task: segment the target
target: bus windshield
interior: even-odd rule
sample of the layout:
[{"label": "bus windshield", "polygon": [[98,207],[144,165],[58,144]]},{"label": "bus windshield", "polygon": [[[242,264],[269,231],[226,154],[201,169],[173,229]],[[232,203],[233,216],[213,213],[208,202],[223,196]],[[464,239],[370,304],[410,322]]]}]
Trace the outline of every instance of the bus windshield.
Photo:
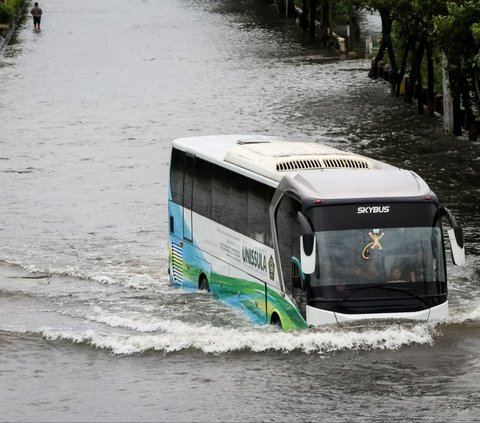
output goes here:
[{"label": "bus windshield", "polygon": [[318,278],[312,278],[312,286],[317,285],[340,284],[344,285],[386,282],[444,282],[446,279],[444,270],[440,227],[413,227],[411,228],[373,228],[333,231],[317,232],[318,260],[319,272]]},{"label": "bus windshield", "polygon": [[[310,216],[316,230],[317,246],[317,263],[316,270],[309,278],[309,297],[313,306],[332,310],[356,313],[403,311],[419,310],[436,305],[446,300],[446,277],[441,228],[436,207],[432,204],[395,204],[386,206],[334,206],[314,209]],[[364,210],[382,211],[380,213],[363,213]]]}]

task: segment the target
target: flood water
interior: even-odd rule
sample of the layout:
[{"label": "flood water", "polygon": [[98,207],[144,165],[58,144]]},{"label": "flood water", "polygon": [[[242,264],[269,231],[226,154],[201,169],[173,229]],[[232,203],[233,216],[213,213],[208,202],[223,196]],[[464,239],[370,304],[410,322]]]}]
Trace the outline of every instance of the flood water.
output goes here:
[{"label": "flood water", "polygon": [[[0,57],[0,420],[10,421],[474,421],[480,414],[480,217],[480,146],[443,134],[440,120],[415,116],[415,107],[389,96],[386,84],[367,79],[368,60],[341,58],[321,50],[299,31],[297,25],[275,14],[263,0],[49,0],[43,4],[42,31],[34,32],[29,18]],[[427,180],[440,199],[456,214],[466,233],[467,265],[461,269],[448,264],[450,319],[438,323],[368,322],[284,334],[273,327],[254,327],[240,314],[203,293],[187,293],[169,286],[167,274],[167,180],[170,142],[173,138],[224,133],[277,135],[314,142],[327,135],[330,145],[365,154],[415,171]]]}]

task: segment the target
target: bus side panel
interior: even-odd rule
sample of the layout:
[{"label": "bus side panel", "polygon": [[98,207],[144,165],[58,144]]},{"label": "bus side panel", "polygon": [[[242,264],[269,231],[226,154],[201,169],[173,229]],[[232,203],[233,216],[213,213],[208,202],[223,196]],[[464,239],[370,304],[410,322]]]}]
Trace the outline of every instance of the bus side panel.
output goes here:
[{"label": "bus side panel", "polygon": [[216,282],[210,286],[210,290],[214,296],[223,302],[242,311],[253,324],[259,325],[263,325],[267,323],[265,305],[265,284],[261,282],[254,282],[241,278],[230,277],[212,272],[212,279]]},{"label": "bus side panel", "polygon": [[222,290],[226,280],[228,279],[230,274],[229,269],[230,266],[225,262],[216,258],[212,258],[212,273],[210,285],[210,289],[212,293],[219,297],[219,291]]},{"label": "bus side panel", "polygon": [[[273,285],[280,286],[278,276],[278,267],[275,261],[273,249],[253,239],[232,230],[198,214],[194,213],[193,220],[194,242],[201,250],[212,257],[215,257],[216,262],[222,261],[230,266],[229,269],[237,269],[242,272],[239,278],[249,280],[267,282]],[[217,272],[227,276],[231,276],[230,271]]]},{"label": "bus side panel", "polygon": [[[262,279],[269,278],[268,258],[273,257],[273,252],[266,246],[200,215],[194,213],[193,221],[194,229],[194,243],[203,251],[199,252],[212,264],[212,274],[209,280],[210,290],[212,294],[222,301],[243,311],[246,316],[255,324],[267,324],[265,301],[265,283]],[[248,262],[247,249],[250,255],[250,261],[254,260],[252,255],[256,254],[254,264]],[[272,271],[272,284],[275,275]]]},{"label": "bus side panel", "polygon": [[288,299],[277,289],[267,285],[267,315],[270,322],[272,314],[275,313],[279,316],[283,330],[287,331],[292,330],[304,329],[308,327],[306,322],[296,307],[288,301]]},{"label": "bus side panel", "polygon": [[[225,303],[231,306],[239,309],[255,324],[262,325],[267,323],[265,304],[265,284],[261,281],[256,282],[247,279],[249,276],[243,272],[231,267],[230,270],[230,276],[212,271],[212,279],[214,282],[211,286],[211,291],[214,296]],[[212,268],[216,269],[215,262]]]},{"label": "bus side panel", "polygon": [[168,204],[169,226],[168,249],[168,254],[169,274],[171,283],[177,286],[184,287],[184,273],[185,263],[183,251],[183,208],[179,205],[169,200]]},{"label": "bus side panel", "polygon": [[[242,263],[242,245],[240,239],[247,243],[256,245],[255,250],[263,250],[267,248],[211,221],[195,214],[193,220],[194,229],[193,244],[183,239],[183,209],[180,205],[169,201],[169,215],[173,220],[169,240],[169,256],[170,268],[181,268],[176,272],[181,274],[181,283],[171,275],[172,283],[187,289],[198,289],[199,276],[202,272],[207,276],[212,294],[224,302],[243,311],[246,316],[255,324],[265,324],[269,322],[273,312],[277,313],[282,321],[282,325],[286,330],[302,328],[307,326],[296,309],[283,297],[279,294],[279,290],[270,286],[266,289],[266,283],[253,277],[236,266],[249,266]],[[264,274],[269,270],[248,269],[260,275]],[[220,255],[222,259],[206,252],[205,249]],[[278,283],[275,271],[275,277],[272,283]],[[264,295],[268,291],[268,301]],[[235,265],[230,264],[226,261],[233,261]]]},{"label": "bus side panel", "polygon": [[199,278],[200,272],[203,267],[202,260],[198,259],[197,249],[191,242],[183,241],[183,252],[184,264],[183,268],[184,274],[184,281],[183,288],[194,289],[194,290],[199,288]]}]

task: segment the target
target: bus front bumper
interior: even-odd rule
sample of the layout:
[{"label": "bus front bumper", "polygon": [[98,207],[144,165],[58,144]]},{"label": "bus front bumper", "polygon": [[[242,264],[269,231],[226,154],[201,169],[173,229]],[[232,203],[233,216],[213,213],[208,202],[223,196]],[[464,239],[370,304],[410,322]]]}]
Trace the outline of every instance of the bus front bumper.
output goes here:
[{"label": "bus front bumper", "polygon": [[308,326],[316,326],[353,321],[372,319],[403,319],[423,321],[440,320],[448,318],[449,313],[448,302],[449,301],[434,307],[416,312],[394,313],[351,314],[344,314],[315,308],[307,305],[306,310],[306,318]]}]

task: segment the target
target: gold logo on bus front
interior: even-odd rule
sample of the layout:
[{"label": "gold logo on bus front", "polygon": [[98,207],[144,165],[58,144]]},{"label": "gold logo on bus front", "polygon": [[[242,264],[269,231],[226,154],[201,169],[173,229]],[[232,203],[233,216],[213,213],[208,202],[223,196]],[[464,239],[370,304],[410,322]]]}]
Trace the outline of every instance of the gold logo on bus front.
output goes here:
[{"label": "gold logo on bus front", "polygon": [[275,268],[275,264],[272,256],[270,256],[269,263],[269,276],[272,281],[274,280]]},{"label": "gold logo on bus front", "polygon": [[369,248],[373,250],[374,249],[378,249],[383,250],[380,240],[385,234],[383,232],[379,233],[375,233],[369,232],[368,234],[372,240],[371,242],[366,245],[363,249],[361,253],[361,255],[365,260],[369,260],[370,258],[370,253],[368,250]]}]

